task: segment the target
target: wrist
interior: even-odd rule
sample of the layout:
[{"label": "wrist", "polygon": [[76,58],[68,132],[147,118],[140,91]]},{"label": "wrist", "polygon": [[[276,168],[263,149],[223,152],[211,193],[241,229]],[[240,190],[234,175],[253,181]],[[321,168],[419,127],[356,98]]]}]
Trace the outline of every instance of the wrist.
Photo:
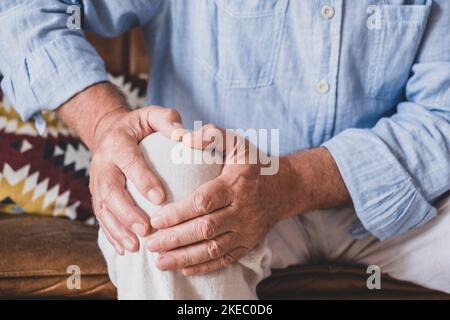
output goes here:
[{"label": "wrist", "polygon": [[316,148],[292,154],[287,157],[292,178],[292,200],[295,204],[296,215],[314,210],[318,210],[334,208],[340,206],[350,204],[351,200],[349,193],[341,176],[337,165],[329,151],[325,148]]},{"label": "wrist", "polygon": [[77,94],[57,110],[58,116],[72,129],[77,133],[90,150],[95,149],[96,137],[100,136],[97,132],[104,132],[104,128],[108,128],[107,124],[112,124],[113,115],[119,114],[121,112],[127,112],[128,108],[126,101],[113,85],[109,83],[100,83],[92,86]]},{"label": "wrist", "polygon": [[285,167],[286,173],[283,175],[285,178],[286,200],[290,204],[288,212],[281,218],[288,218],[310,211],[314,209],[314,200],[312,196],[310,187],[312,178],[312,170],[310,167],[308,156],[303,153],[305,152],[300,152],[280,158],[280,168]]},{"label": "wrist", "polygon": [[96,122],[93,126],[92,138],[92,142],[90,143],[91,147],[90,147],[93,152],[96,150],[99,143],[104,135],[107,131],[111,130],[116,123],[130,112],[130,110],[125,108],[121,106],[117,106],[117,108],[106,111]]}]

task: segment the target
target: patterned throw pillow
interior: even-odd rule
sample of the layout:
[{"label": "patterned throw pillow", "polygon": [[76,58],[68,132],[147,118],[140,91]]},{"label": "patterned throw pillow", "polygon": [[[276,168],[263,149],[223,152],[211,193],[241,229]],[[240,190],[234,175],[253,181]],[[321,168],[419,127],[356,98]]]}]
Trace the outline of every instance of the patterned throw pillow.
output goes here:
[{"label": "patterned throw pillow", "polygon": [[[45,112],[43,116],[47,124],[46,133],[39,135],[32,121],[28,122],[21,121],[19,116],[0,92],[0,212],[15,214],[32,214],[63,217],[80,220],[90,224],[95,222],[92,212],[90,195],[88,186],[89,180],[88,172],[91,155],[89,151],[79,138],[59,120],[53,112]],[[130,105],[134,108],[141,107],[144,103],[146,81],[132,77],[131,76],[110,76],[111,82],[117,86],[125,96]]]}]

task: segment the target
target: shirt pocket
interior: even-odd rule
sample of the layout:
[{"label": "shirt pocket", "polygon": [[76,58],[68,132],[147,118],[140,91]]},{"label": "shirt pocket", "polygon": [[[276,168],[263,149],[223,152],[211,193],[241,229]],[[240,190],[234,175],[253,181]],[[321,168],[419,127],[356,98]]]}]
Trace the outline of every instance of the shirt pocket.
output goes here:
[{"label": "shirt pocket", "polygon": [[252,88],[271,85],[274,77],[278,55],[280,47],[288,0],[203,0],[196,0],[197,7],[195,25],[195,54],[197,63],[205,70],[221,85],[227,88]]},{"label": "shirt pocket", "polygon": [[367,76],[366,95],[369,97],[379,99],[395,99],[401,96],[403,90],[410,75],[411,68],[418,51],[431,8],[432,0],[423,0],[424,4],[406,5],[397,5],[381,4],[377,6],[376,10],[373,14],[378,16],[379,21],[374,23],[374,28],[368,31],[370,56],[370,63]]}]

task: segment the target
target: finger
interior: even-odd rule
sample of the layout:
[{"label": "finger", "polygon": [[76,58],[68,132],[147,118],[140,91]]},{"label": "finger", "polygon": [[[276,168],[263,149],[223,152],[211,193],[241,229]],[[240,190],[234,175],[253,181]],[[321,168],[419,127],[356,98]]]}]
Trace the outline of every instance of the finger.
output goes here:
[{"label": "finger", "polygon": [[210,273],[227,267],[236,262],[247,254],[249,252],[248,248],[240,247],[233,250],[221,257],[215,260],[211,261],[198,265],[189,267],[182,269],[183,275],[187,276],[202,275]]},{"label": "finger", "polygon": [[158,106],[151,106],[146,108],[141,109],[141,115],[150,125],[154,131],[159,131],[168,138],[172,139],[176,141],[181,141],[181,139],[187,132],[187,130],[183,128],[182,123],[181,115],[174,109],[169,108],[165,108]]},{"label": "finger", "polygon": [[200,130],[188,133],[183,136],[183,143],[192,148],[203,150],[204,149],[210,149],[215,148],[219,151],[225,150],[224,149],[223,145],[225,141],[226,130],[211,124],[203,126]]},{"label": "finger", "polygon": [[178,249],[176,249],[160,255],[157,260],[157,266],[161,271],[174,270],[196,265],[220,258],[230,251],[235,247],[235,233],[227,232],[213,239],[201,243],[188,246]]},{"label": "finger", "polygon": [[147,242],[147,249],[152,252],[165,252],[188,245],[217,237],[218,236],[231,230],[233,226],[233,222],[230,218],[230,210],[220,210],[209,215],[188,221],[170,228],[160,230],[150,236]]},{"label": "finger", "polygon": [[168,228],[197,217],[199,217],[225,207],[232,203],[233,195],[231,191],[222,180],[220,177],[206,183],[201,186],[189,196],[179,201],[170,203],[162,207],[151,219],[152,228],[159,229]]},{"label": "finger", "polygon": [[120,155],[117,155],[114,160],[116,165],[133,184],[142,195],[156,205],[161,204],[165,198],[164,190],[160,181],[156,175],[151,171],[140,149],[137,144],[130,143],[130,144],[124,147]]},{"label": "finger", "polygon": [[132,252],[136,252],[139,248],[139,241],[135,235],[127,230],[123,225],[118,222],[114,215],[110,210],[104,209],[101,214],[101,218],[104,230],[106,230],[106,232],[111,239],[119,244],[124,247],[127,251]]},{"label": "finger", "polygon": [[107,239],[114,247],[119,255],[123,256],[125,252],[123,246],[116,240],[113,237],[109,232],[108,230],[100,220],[99,221],[100,227],[105,235]]},{"label": "finger", "polygon": [[227,163],[248,163],[249,152],[255,152],[256,147],[253,145],[244,137],[233,132],[211,124],[208,124],[199,130],[186,134],[183,138],[183,143],[190,147],[198,149],[211,149],[213,148],[223,154]]},{"label": "finger", "polygon": [[108,208],[122,226],[128,230],[132,231],[136,234],[143,237],[147,236],[150,232],[151,228],[148,216],[139,208],[136,205],[125,188],[125,179],[120,171],[116,167],[108,166],[101,170],[97,176],[97,180],[94,192],[97,193],[93,196],[97,199],[100,200],[104,207]]}]

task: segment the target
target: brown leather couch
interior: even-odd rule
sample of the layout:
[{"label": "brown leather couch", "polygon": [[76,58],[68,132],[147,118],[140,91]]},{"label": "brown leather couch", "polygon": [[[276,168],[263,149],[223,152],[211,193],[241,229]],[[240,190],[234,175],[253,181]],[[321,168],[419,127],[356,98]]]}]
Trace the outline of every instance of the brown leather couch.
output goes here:
[{"label": "brown leather couch", "polygon": [[[116,292],[108,277],[105,262],[97,246],[97,228],[70,220],[31,216],[15,216],[0,214],[0,298],[18,299],[31,298],[77,298],[116,299]],[[325,264],[293,267],[283,270],[275,270],[273,276],[259,285],[258,292],[261,299],[448,299],[450,296],[384,277],[381,282],[382,290],[368,290],[366,284],[367,275],[365,266],[330,265],[324,262]],[[81,289],[68,289],[67,282],[71,274],[67,272],[68,266],[79,266],[81,273]]]}]

